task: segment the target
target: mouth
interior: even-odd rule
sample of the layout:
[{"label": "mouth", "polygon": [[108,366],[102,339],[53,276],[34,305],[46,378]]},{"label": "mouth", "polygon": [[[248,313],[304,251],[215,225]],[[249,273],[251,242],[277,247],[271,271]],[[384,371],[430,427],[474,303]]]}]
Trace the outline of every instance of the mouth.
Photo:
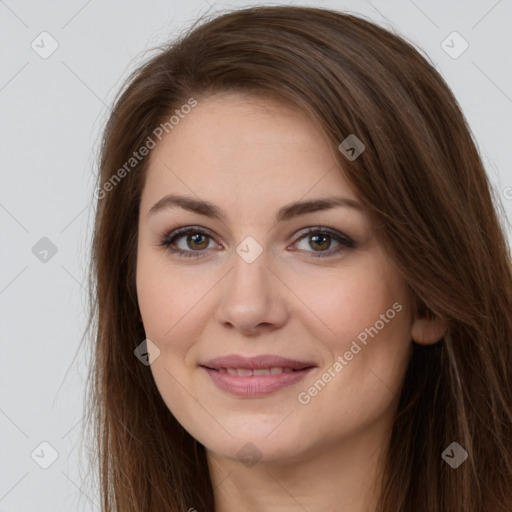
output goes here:
[{"label": "mouth", "polygon": [[269,354],[247,357],[236,354],[229,355],[218,357],[199,364],[202,366],[219,371],[223,369],[230,370],[252,370],[265,370],[274,371],[275,374],[305,369],[311,367],[316,366],[313,362],[287,358],[280,356]]},{"label": "mouth", "polygon": [[299,369],[295,369],[288,367],[275,367],[254,369],[244,368],[226,368],[222,367],[218,368],[212,368],[205,366],[205,368],[222,373],[226,373],[230,375],[236,375],[242,377],[246,377],[262,375],[278,375],[284,373],[290,373],[300,371],[308,368]]},{"label": "mouth", "polygon": [[199,366],[205,370],[215,385],[221,390],[237,396],[247,397],[258,397],[272,393],[296,383],[303,379],[306,375],[316,367],[315,363],[296,360],[270,355],[257,356],[248,358],[236,355],[230,355],[204,362]]}]

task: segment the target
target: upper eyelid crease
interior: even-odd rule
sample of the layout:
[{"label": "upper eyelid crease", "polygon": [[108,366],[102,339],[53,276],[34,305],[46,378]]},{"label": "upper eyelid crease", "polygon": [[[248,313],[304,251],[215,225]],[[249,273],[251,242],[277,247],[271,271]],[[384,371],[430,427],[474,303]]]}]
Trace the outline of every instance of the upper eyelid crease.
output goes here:
[{"label": "upper eyelid crease", "polygon": [[[171,245],[176,243],[176,241],[190,234],[194,234],[198,233],[209,238],[215,242],[215,235],[207,229],[197,226],[187,226],[170,231],[164,236],[159,245],[163,246],[172,252],[183,254],[199,254],[207,251],[199,251],[176,249],[171,249]],[[349,236],[342,232],[326,226],[319,225],[317,226],[308,226],[297,238],[295,243],[299,242],[311,235],[320,233],[325,234],[333,239],[339,244],[347,249],[353,249],[357,247],[357,243]],[[338,253],[341,250],[331,250],[325,251],[319,251],[317,256],[323,254],[326,256]]]},{"label": "upper eyelid crease", "polygon": [[[276,221],[277,223],[289,220],[298,216],[319,211],[328,210],[337,207],[346,207],[354,209],[358,211],[362,211],[362,206],[358,202],[351,199],[340,197],[328,197],[290,203],[280,208],[276,215]],[[218,207],[209,202],[191,197],[178,195],[166,195],[151,207],[148,213],[149,217],[160,211],[170,208],[179,207],[192,212],[211,218],[222,220],[225,216],[224,212]]]},{"label": "upper eyelid crease", "polygon": [[[216,239],[216,234],[209,229],[199,226],[192,225],[188,226],[185,226],[174,229],[167,232],[163,235],[163,240],[175,240],[191,233],[195,234],[196,233],[202,234],[212,239]],[[311,225],[296,231],[301,233],[297,240],[299,240],[309,235],[317,233],[323,233],[333,237],[337,237],[350,242],[355,243],[352,238],[343,232],[331,227],[320,225]]]}]

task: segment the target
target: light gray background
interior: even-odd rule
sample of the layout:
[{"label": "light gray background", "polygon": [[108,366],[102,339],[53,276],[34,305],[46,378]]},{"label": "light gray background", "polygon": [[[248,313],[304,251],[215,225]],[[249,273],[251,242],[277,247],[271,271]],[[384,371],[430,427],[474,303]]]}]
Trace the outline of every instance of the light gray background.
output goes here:
[{"label": "light gray background", "polygon": [[[0,477],[0,512],[99,510],[98,494],[84,480],[89,469],[84,454],[79,451],[86,360],[82,353],[75,357],[85,325],[87,288],[85,280],[92,219],[92,196],[99,136],[113,97],[130,71],[143,59],[142,52],[176,35],[204,12],[254,4],[246,1],[216,3],[212,0],[166,1],[67,1],[39,2],[0,0],[0,33],[3,61],[0,69],[1,151],[0,225],[2,232],[2,258],[0,269],[1,402],[0,407],[1,470]],[[491,180],[503,202],[508,219],[512,219],[511,130],[512,92],[512,67],[510,63],[512,4],[511,0],[437,1],[418,0],[330,1],[303,2],[296,0],[294,4],[328,7],[362,14],[389,28],[393,27],[415,44],[424,49],[454,91],[470,123]],[[455,30],[469,43],[469,48],[455,60],[446,53],[440,43]],[[45,30],[58,42],[58,49],[45,60],[30,47]],[[49,237],[58,252],[44,263],[31,250],[42,237]],[[49,442],[60,455],[47,470],[37,465],[52,455],[41,442]]]}]

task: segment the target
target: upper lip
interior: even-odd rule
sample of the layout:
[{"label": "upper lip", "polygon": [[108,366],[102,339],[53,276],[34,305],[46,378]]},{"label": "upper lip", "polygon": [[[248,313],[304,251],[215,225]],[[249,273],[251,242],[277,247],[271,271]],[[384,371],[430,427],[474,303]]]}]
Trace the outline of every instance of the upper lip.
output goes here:
[{"label": "upper lip", "polygon": [[312,362],[308,362],[296,360],[274,355],[261,355],[250,357],[246,357],[235,354],[228,355],[211,359],[200,364],[202,366],[213,369],[226,368],[257,369],[265,369],[274,367],[287,368],[291,368],[295,370],[300,370],[315,366]]}]

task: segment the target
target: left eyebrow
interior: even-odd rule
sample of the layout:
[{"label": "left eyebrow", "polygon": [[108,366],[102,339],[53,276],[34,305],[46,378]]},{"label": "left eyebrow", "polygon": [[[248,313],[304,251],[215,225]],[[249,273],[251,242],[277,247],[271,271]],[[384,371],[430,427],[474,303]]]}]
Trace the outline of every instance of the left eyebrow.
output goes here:
[{"label": "left eyebrow", "polygon": [[[341,197],[325,197],[304,201],[294,202],[284,206],[277,211],[276,218],[276,223],[280,222],[287,221],[295,217],[319,211],[327,210],[338,207],[347,207],[362,211],[362,205],[354,200]],[[166,195],[153,205],[149,211],[147,216],[151,216],[160,211],[170,208],[179,207],[192,212],[211,218],[222,220],[226,215],[221,208],[207,201],[198,199],[192,197],[179,195]]]}]

